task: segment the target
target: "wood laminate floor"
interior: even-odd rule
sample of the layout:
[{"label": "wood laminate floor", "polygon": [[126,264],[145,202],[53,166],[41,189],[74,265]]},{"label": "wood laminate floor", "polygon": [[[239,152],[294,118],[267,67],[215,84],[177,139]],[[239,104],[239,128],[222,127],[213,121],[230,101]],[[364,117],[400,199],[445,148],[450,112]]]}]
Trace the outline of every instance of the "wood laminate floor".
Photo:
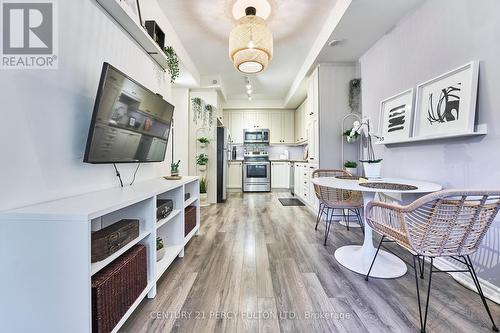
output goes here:
[{"label": "wood laminate floor", "polygon": [[[360,228],[348,230],[338,224],[333,225],[327,247],[323,246],[324,224],[315,232],[315,216],[305,207],[283,207],[277,198],[289,196],[277,194],[230,194],[227,202],[202,209],[202,224],[200,236],[192,239],[185,251],[185,257],[175,261],[159,282],[156,299],[145,299],[123,327],[122,332],[292,332],[419,332],[419,324],[413,272],[411,266],[406,275],[398,279],[365,281],[363,277],[339,265],[334,258],[334,250],[343,245],[363,243]],[[477,294],[461,286],[446,274],[434,274],[427,332],[492,332],[490,322]],[[395,245],[387,244],[388,248],[398,253],[409,264],[411,257]],[[500,306],[489,302],[496,322],[500,324]]]}]

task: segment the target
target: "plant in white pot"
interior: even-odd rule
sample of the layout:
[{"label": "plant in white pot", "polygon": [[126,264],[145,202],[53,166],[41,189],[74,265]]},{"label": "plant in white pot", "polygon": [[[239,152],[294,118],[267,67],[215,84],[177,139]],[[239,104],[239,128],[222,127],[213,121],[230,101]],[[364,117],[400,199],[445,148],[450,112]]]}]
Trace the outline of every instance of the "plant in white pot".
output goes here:
[{"label": "plant in white pot", "polygon": [[357,162],[353,161],[346,161],[344,164],[344,169],[352,175],[356,175],[357,173]]},{"label": "plant in white pot", "polygon": [[198,166],[199,170],[203,172],[206,171],[207,168],[208,158],[207,154],[202,153],[202,154],[197,155],[196,159],[196,163]]},{"label": "plant in white pot", "polygon": [[374,152],[372,140],[372,137],[379,138],[380,140],[380,137],[372,133],[370,128],[370,124],[368,119],[367,119],[361,123],[357,121],[355,122],[350,134],[351,136],[355,136],[356,133],[361,134],[362,127],[366,127],[367,146],[366,153],[366,158],[360,160],[363,166],[365,176],[369,179],[376,179],[380,178],[381,173],[382,159],[377,159]]},{"label": "plant in white pot", "polygon": [[157,256],[156,261],[158,261],[162,260],[165,254],[165,249],[163,241],[163,239],[159,237],[157,237],[156,242],[156,246]]},{"label": "plant in white pot", "polygon": [[206,148],[210,142],[211,141],[207,138],[205,137],[201,137],[196,140],[200,143],[200,147],[202,148]]},{"label": "plant in white pot", "polygon": [[202,177],[200,180],[200,199],[202,202],[206,202],[208,198],[207,189],[208,185],[208,181],[206,177]]}]

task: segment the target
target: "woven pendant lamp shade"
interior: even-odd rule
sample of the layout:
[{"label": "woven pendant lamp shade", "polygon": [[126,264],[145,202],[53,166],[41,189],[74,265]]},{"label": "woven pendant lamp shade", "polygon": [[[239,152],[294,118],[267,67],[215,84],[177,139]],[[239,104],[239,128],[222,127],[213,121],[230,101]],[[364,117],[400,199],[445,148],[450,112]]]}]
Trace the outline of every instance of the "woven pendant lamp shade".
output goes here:
[{"label": "woven pendant lamp shade", "polygon": [[235,28],[231,31],[229,39],[229,56],[236,69],[244,73],[251,74],[257,73],[266,69],[273,56],[273,39],[272,34],[265,21],[260,17],[253,15],[248,15],[239,19]]}]

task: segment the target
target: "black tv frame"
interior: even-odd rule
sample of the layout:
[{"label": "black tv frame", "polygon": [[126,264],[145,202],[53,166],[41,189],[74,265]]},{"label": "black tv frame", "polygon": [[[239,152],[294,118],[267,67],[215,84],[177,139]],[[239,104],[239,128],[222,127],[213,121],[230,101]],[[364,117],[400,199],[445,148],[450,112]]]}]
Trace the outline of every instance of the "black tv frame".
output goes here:
[{"label": "black tv frame", "polygon": [[[107,62],[104,62],[101,72],[101,75],[94,105],[90,126],[88,135],[86,145],[83,162],[91,164],[121,164],[144,163],[157,163],[164,162],[168,148],[168,137],[166,148],[164,152],[162,160],[152,161],[142,161],[138,160],[134,161],[116,161],[94,162],[89,161],[88,159],[94,131],[100,102],[102,97],[106,74],[109,69],[113,69],[114,70],[142,88],[156,95],[160,94],[155,93],[126,74],[112,65]],[[164,99],[164,101],[173,107],[172,112],[175,112],[175,106]],[[172,123],[169,133],[169,139],[172,134]],[[173,115],[172,120],[173,122]]]}]

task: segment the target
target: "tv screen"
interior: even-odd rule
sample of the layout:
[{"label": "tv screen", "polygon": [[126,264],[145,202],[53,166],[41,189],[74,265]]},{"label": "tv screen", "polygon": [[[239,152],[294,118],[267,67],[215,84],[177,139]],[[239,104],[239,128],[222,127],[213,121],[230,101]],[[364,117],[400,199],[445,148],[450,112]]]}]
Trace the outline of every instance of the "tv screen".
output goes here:
[{"label": "tv screen", "polygon": [[104,63],[93,113],[83,162],[92,163],[125,163],[148,162],[160,162],[164,160],[173,116],[174,106],[167,102],[162,98],[135,81],[109,64]]}]

